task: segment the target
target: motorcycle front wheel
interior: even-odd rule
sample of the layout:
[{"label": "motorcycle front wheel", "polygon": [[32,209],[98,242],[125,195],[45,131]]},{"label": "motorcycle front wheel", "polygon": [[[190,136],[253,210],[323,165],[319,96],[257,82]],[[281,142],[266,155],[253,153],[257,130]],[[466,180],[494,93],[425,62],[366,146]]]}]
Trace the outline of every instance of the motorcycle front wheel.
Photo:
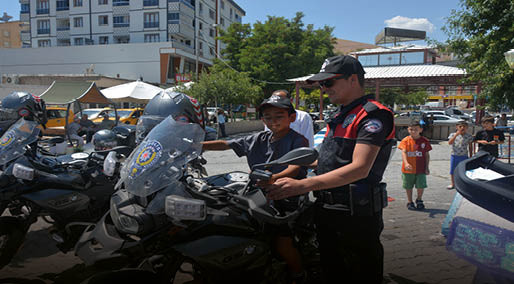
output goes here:
[{"label": "motorcycle front wheel", "polygon": [[22,224],[18,220],[13,217],[4,216],[0,218],[0,270],[9,263],[16,253],[21,245],[23,243],[26,231],[23,228]]},{"label": "motorcycle front wheel", "polygon": [[206,284],[211,283],[202,272],[200,268],[195,262],[184,257],[180,255],[174,255],[172,259],[166,263],[166,264],[162,269],[160,275],[160,283],[199,283]]}]

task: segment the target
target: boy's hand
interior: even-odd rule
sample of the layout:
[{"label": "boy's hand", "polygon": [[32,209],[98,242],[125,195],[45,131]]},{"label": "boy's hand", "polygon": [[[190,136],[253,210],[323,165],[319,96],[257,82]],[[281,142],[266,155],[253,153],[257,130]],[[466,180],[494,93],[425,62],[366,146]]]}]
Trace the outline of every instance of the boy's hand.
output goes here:
[{"label": "boy's hand", "polygon": [[406,163],[405,166],[405,170],[411,171],[412,170],[413,170],[412,164],[411,166],[409,163]]}]

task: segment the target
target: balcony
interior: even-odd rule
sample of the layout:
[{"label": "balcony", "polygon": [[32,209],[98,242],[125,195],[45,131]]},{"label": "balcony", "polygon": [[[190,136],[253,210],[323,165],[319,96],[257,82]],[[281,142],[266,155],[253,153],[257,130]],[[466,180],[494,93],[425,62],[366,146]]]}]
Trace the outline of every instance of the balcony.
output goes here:
[{"label": "balcony", "polygon": [[44,28],[46,29],[37,29],[37,34],[50,34],[50,29],[48,28]]},{"label": "balcony", "polygon": [[29,14],[30,12],[30,10],[22,10],[21,9],[20,14]]},{"label": "balcony", "polygon": [[49,8],[39,8],[37,9],[36,10],[36,14],[40,15],[43,14],[49,14]]},{"label": "balcony", "polygon": [[61,27],[57,27],[56,30],[59,31],[66,31],[70,30],[70,26],[63,26]]},{"label": "balcony", "polygon": [[130,3],[130,1],[128,0],[113,0],[112,5],[113,6],[128,6]]},{"label": "balcony", "polygon": [[130,23],[114,23],[113,26],[115,28],[129,27],[130,25]]},{"label": "balcony", "polygon": [[143,6],[157,6],[159,5],[159,1],[157,0],[144,0],[143,2]]},{"label": "balcony", "polygon": [[159,26],[159,22],[145,22],[144,24],[144,28],[158,28]]}]

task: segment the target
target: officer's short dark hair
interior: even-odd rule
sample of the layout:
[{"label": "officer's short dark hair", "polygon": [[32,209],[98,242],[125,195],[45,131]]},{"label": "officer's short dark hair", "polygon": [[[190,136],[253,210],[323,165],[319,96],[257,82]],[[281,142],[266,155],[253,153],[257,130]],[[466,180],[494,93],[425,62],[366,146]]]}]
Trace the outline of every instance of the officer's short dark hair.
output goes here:
[{"label": "officer's short dark hair", "polygon": [[417,126],[421,128],[422,128],[422,127],[419,120],[413,120],[409,123],[408,127],[413,127]]}]

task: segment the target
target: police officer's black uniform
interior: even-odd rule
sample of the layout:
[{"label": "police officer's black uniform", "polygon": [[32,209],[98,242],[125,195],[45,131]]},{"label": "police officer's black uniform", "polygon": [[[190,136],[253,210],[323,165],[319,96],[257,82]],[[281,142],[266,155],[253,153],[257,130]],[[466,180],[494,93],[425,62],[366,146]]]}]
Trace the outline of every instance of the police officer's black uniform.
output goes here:
[{"label": "police officer's black uniform", "polygon": [[371,144],[381,147],[377,157],[367,177],[352,184],[314,192],[317,200],[315,222],[317,226],[322,262],[326,283],[381,283],[383,271],[383,248],[379,238],[383,228],[382,209],[388,200],[385,190],[385,184],[380,183],[389,158],[394,141],[394,117],[391,111],[373,99],[372,94],[360,98],[345,106],[341,106],[338,112],[327,121],[328,125],[327,133],[320,150],[317,173],[321,174],[326,173],[351,163],[355,145],[359,143]]}]

